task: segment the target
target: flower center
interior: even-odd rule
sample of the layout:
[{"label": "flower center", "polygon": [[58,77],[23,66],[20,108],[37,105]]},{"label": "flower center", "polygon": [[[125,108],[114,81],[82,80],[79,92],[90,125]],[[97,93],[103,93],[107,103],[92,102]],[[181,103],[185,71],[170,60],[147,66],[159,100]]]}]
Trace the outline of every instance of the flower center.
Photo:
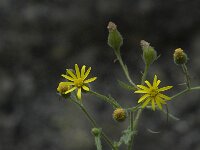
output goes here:
[{"label": "flower center", "polygon": [[78,88],[83,86],[83,79],[81,78],[79,78],[75,80],[74,83],[75,86],[78,87]]},{"label": "flower center", "polygon": [[154,97],[160,92],[156,91],[158,90],[152,89],[150,93],[151,98],[152,97]]}]

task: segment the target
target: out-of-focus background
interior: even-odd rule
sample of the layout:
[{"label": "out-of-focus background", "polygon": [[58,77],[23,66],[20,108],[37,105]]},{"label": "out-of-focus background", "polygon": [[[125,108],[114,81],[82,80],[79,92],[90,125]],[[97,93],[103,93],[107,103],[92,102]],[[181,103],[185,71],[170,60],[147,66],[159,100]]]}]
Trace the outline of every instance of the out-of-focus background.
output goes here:
[{"label": "out-of-focus background", "polygon": [[[123,36],[124,42],[122,49],[122,56],[130,71],[132,77],[135,82],[139,82],[144,65],[141,58],[140,40],[144,39],[152,44],[161,56],[151,68],[147,79],[152,80],[155,73],[162,81],[162,85],[174,85],[174,89],[167,93],[171,95],[185,88],[179,84],[184,82],[181,68],[174,64],[172,56],[175,48],[182,47],[189,56],[188,66],[193,85],[200,85],[200,4],[199,0],[190,1],[186,0],[161,1],[157,0],[76,0],[0,0],[0,150],[95,150],[94,141],[90,131],[91,127],[84,115],[78,108],[69,102],[59,98],[56,92],[57,84],[63,80],[60,75],[65,72],[65,68],[73,68],[75,63],[92,67],[91,77],[97,75],[98,79],[91,85],[94,90],[107,95],[110,94],[114,97],[124,106],[134,106],[138,98],[132,92],[123,90],[117,83],[117,79],[127,82],[118,63],[114,61],[115,57],[112,50],[107,44],[107,23],[111,21],[115,22]],[[139,127],[138,135],[135,140],[135,150],[200,150],[200,91],[194,91],[178,98],[169,103],[170,112],[181,119],[180,121],[166,120],[166,116],[159,112],[144,111]],[[112,118],[112,108],[99,99],[89,95],[84,95],[83,101],[98,123],[111,138],[118,140],[123,129],[127,126],[127,122],[117,123]],[[158,134],[149,133],[148,129],[161,132]],[[104,150],[109,150],[108,146],[103,142]]]}]

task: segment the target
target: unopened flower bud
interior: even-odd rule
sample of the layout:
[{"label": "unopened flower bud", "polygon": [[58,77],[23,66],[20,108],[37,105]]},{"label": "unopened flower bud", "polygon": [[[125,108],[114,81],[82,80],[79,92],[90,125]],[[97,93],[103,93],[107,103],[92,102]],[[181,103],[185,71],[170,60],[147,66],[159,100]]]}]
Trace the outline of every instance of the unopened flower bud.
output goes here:
[{"label": "unopened flower bud", "polygon": [[117,25],[115,23],[111,22],[110,21],[107,27],[109,32],[108,39],[108,45],[114,49],[115,51],[119,51],[121,46],[122,46],[123,42],[123,39],[120,33],[117,29]]},{"label": "unopened flower bud", "polygon": [[148,66],[154,62],[157,58],[157,53],[153,47],[149,45],[151,44],[143,40],[141,40],[141,44],[140,42],[143,52],[143,59],[146,65],[148,65]]},{"label": "unopened flower bud", "polygon": [[114,110],[113,115],[113,119],[120,122],[124,121],[126,118],[126,113],[124,109],[122,108],[118,108]]},{"label": "unopened flower bud", "polygon": [[174,62],[179,65],[182,64],[186,64],[188,59],[187,56],[186,52],[185,54],[184,52],[181,48],[177,48],[176,50],[175,48],[175,51],[173,55],[174,59]]},{"label": "unopened flower bud", "polygon": [[99,136],[100,133],[101,135],[101,129],[97,128],[92,128],[91,133],[95,136]]},{"label": "unopened flower bud", "polygon": [[64,93],[70,89],[70,86],[65,83],[67,82],[60,82],[57,88],[57,91],[61,94],[66,94]]}]

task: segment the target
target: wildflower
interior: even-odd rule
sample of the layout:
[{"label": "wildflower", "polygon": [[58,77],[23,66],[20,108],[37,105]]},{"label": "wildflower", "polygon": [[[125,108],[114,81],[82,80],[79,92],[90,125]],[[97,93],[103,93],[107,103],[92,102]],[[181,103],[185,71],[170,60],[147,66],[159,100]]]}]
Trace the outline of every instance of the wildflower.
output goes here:
[{"label": "wildflower", "polygon": [[188,58],[187,57],[186,53],[184,53],[184,52],[181,48],[177,48],[174,53],[173,55],[174,59],[174,62],[179,65],[179,64],[183,64],[187,63]]},{"label": "wildflower", "polygon": [[85,71],[86,67],[84,64],[81,69],[81,71],[79,68],[77,64],[75,64],[75,74],[70,70],[68,69],[66,70],[69,75],[66,75],[62,74],[62,78],[63,77],[70,81],[69,82],[65,82],[68,86],[72,86],[72,88],[66,91],[65,94],[67,94],[77,89],[77,95],[78,99],[81,99],[81,94],[82,88],[84,91],[88,91],[90,90],[88,86],[86,85],[89,83],[94,81],[98,77],[93,77],[89,79],[86,80],[86,79],[89,74],[91,70],[91,66],[87,71]]},{"label": "wildflower", "polygon": [[126,118],[126,113],[124,109],[122,108],[118,108],[114,110],[113,115],[114,120],[119,121],[120,121],[120,122],[125,120]]},{"label": "wildflower", "polygon": [[155,74],[154,79],[152,86],[146,79],[145,84],[146,82],[147,86],[142,85],[138,85],[136,86],[140,88],[140,89],[136,91],[135,92],[135,93],[139,93],[144,94],[138,101],[138,103],[139,103],[143,102],[142,107],[142,108],[146,107],[149,103],[150,101],[151,103],[152,109],[155,110],[156,105],[158,106],[161,111],[162,109],[162,105],[160,104],[166,104],[166,100],[171,100],[171,98],[165,95],[160,93],[161,92],[171,89],[174,86],[167,86],[160,88],[158,88],[159,85],[161,81],[159,80],[157,80],[157,76]]},{"label": "wildflower", "polygon": [[64,93],[70,89],[70,86],[65,82],[60,82],[57,88],[57,91],[61,94],[66,94]]}]

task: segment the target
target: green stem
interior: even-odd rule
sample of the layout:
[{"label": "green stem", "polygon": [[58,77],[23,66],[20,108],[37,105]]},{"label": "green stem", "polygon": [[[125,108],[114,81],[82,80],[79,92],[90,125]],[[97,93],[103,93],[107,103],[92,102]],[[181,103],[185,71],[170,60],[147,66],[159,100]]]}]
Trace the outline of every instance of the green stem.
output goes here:
[{"label": "green stem", "polygon": [[200,90],[200,86],[196,86],[198,87],[193,87],[189,90]]},{"label": "green stem", "polygon": [[172,96],[171,95],[171,99],[175,98],[183,94],[193,90],[200,90],[200,86],[196,86],[198,87],[191,87],[184,90]]},{"label": "green stem", "polygon": [[186,79],[187,86],[190,90],[191,84],[189,73],[187,67],[184,63],[183,65],[181,65],[186,78]]},{"label": "green stem", "polygon": [[121,56],[120,51],[115,51],[115,55],[116,55],[119,62],[124,72],[127,79],[131,85],[133,85],[137,90],[138,88],[134,82],[132,80],[129,74],[128,69],[125,64],[124,64]]},{"label": "green stem", "polygon": [[[135,119],[133,123],[133,131],[136,131],[136,127],[137,129],[139,119],[142,113],[142,110],[144,109],[139,109],[136,115]],[[131,145],[131,148],[132,148],[134,139],[136,134],[133,134]],[[131,150],[131,149],[130,149],[130,150]]]},{"label": "green stem", "polygon": [[141,84],[143,85],[146,79],[149,67],[148,65],[145,65],[145,69],[143,74]]},{"label": "green stem", "polygon": [[175,98],[189,91],[190,89],[189,90],[188,88],[178,93],[173,96],[171,96],[171,99]]},{"label": "green stem", "polygon": [[[133,112],[129,112],[129,116],[130,124],[131,131],[133,131],[134,124],[133,123]],[[131,140],[128,146],[128,150],[131,150],[132,149],[132,145],[133,141],[132,143],[133,135],[131,139]],[[134,133],[133,132],[133,134],[134,134]]]},{"label": "green stem", "polygon": [[[142,113],[142,109],[138,109],[135,120],[134,119],[134,123],[131,119],[131,118],[129,119],[133,122],[129,124],[131,125],[130,126],[132,125],[130,124],[133,124],[133,128],[132,126],[131,131],[134,132],[135,131],[137,127],[138,121]],[[141,84],[144,84],[144,82],[146,79],[149,67],[148,65],[145,65],[144,73],[143,73],[141,81]],[[135,134],[133,134],[131,138],[131,141],[128,146],[128,150],[131,150],[132,148],[132,147],[134,140]]]},{"label": "green stem", "polygon": [[121,107],[116,101],[112,100],[110,100],[112,99],[108,97],[99,93],[95,92],[91,90],[88,92],[100,98],[106,102],[110,104],[114,107],[117,108]]},{"label": "green stem", "polygon": [[[92,125],[93,127],[98,128],[97,124],[93,118],[85,108],[83,104],[79,102],[78,101],[71,98],[70,98],[73,102],[79,106],[86,116]],[[101,135],[102,135],[103,138],[107,143],[113,150],[117,150],[114,146],[110,139],[106,136],[106,134],[102,131]]]}]

